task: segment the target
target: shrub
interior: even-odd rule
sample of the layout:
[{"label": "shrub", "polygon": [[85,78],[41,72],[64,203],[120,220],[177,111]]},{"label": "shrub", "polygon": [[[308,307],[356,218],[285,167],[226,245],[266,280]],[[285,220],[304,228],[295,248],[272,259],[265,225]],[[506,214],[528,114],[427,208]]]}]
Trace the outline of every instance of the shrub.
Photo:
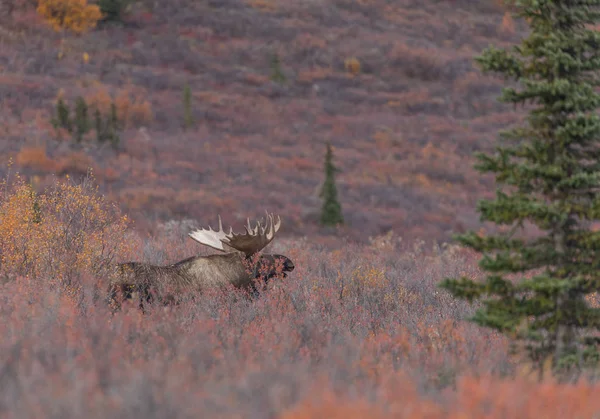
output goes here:
[{"label": "shrub", "polygon": [[26,167],[47,172],[53,171],[57,169],[57,162],[50,158],[47,153],[45,146],[37,146],[29,147],[25,146],[20,149],[15,158],[17,164],[22,167]]},{"label": "shrub", "polygon": [[350,58],[345,59],[344,64],[345,68],[347,72],[353,75],[358,75],[361,71],[361,65],[360,61],[356,58],[352,57]]},{"label": "shrub", "polygon": [[60,158],[57,171],[58,174],[69,174],[86,175],[91,168],[93,168],[94,162],[85,152],[81,151],[74,151]]},{"label": "shrub", "polygon": [[[145,99],[143,93],[139,91],[137,93],[135,88],[126,87],[117,94],[114,100],[119,121],[119,127],[124,129],[134,126],[138,126],[152,122],[153,116],[151,103]],[[112,112],[109,108],[108,112]]]},{"label": "shrub", "polygon": [[7,21],[11,19],[15,11],[25,11],[32,7],[35,0],[2,0],[0,3],[0,21]]},{"label": "shrub", "polygon": [[97,5],[89,5],[86,0],[39,0],[37,10],[57,32],[66,29],[79,34],[87,31],[96,27],[97,23],[102,17],[102,13],[100,9]]},{"label": "shrub", "polygon": [[85,100],[89,107],[96,109],[103,114],[109,113],[111,103],[113,102],[113,98],[111,96],[109,92],[104,86],[100,88],[96,88],[93,92],[85,95]]},{"label": "shrub", "polygon": [[119,214],[117,206],[109,203],[98,192],[91,174],[77,185],[67,177],[64,181],[58,181],[38,194],[18,173],[13,179],[5,178],[1,184],[3,190],[0,195],[0,274],[5,281],[18,276],[34,279],[44,278],[52,286],[57,286],[73,295],[80,289],[79,276],[83,274],[92,275],[107,275],[111,273],[116,256],[126,250],[124,235],[129,223],[128,218]]}]

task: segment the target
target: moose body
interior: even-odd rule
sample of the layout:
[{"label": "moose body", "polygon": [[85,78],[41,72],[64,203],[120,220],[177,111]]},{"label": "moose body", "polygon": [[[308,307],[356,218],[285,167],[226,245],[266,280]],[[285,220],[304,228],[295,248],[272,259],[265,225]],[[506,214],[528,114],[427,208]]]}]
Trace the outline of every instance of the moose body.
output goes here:
[{"label": "moose body", "polygon": [[244,234],[224,233],[219,216],[219,230],[197,230],[189,234],[194,240],[221,251],[225,251],[224,245],[238,251],[204,256],[194,256],[169,265],[155,265],[139,262],[119,263],[116,277],[109,284],[109,301],[114,306],[119,307],[121,303],[117,299],[117,293],[121,293],[124,299],[138,298],[141,310],[144,302],[152,303],[155,295],[162,304],[168,304],[177,300],[179,296],[202,292],[210,288],[224,288],[229,286],[250,291],[254,295],[258,293],[254,280],[261,279],[265,281],[279,275],[285,278],[294,268],[293,262],[285,256],[276,254],[258,254],[273,238],[280,225],[280,221],[273,226],[273,217],[267,214],[268,227],[262,227],[259,222],[255,228],[251,227],[249,221]]}]

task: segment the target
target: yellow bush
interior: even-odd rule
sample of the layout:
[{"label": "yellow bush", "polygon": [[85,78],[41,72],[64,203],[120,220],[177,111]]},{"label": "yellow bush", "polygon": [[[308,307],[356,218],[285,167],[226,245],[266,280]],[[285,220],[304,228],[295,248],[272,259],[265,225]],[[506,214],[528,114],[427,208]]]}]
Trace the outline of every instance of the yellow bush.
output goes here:
[{"label": "yellow bush", "polygon": [[380,290],[384,289],[388,286],[389,282],[383,270],[377,267],[369,265],[370,266],[359,266],[353,270],[349,280],[343,277],[338,272],[338,277],[336,281],[341,285],[340,295],[343,297],[349,296],[351,294],[359,295],[365,293],[370,293],[376,290]]},{"label": "yellow bush", "polygon": [[40,15],[44,17],[53,28],[57,31],[67,29],[77,33],[83,33],[95,27],[102,16],[99,6],[88,4],[86,0],[39,0],[37,11]]},{"label": "yellow bush", "polygon": [[361,70],[361,64],[359,60],[355,57],[352,57],[345,59],[344,64],[345,68],[348,73],[350,73],[355,76],[359,74]]},{"label": "yellow bush", "polygon": [[116,257],[127,250],[125,236],[129,221],[126,216],[121,216],[117,207],[108,203],[93,184],[93,177],[89,176],[80,184],[75,184],[68,178],[64,181],[58,181],[38,194],[20,175],[10,181],[6,179],[0,183],[0,273],[4,280],[20,276],[47,281],[71,292],[78,291],[80,275],[105,276],[113,273]]}]

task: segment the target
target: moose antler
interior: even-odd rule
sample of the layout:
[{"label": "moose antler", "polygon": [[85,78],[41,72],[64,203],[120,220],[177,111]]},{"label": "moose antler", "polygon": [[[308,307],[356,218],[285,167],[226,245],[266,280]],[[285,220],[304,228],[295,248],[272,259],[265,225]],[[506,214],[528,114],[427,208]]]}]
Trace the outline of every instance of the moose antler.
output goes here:
[{"label": "moose antler", "polygon": [[218,216],[219,224],[219,231],[213,231],[209,224],[208,230],[203,228],[190,232],[189,236],[200,243],[208,246],[217,250],[225,251],[223,244],[224,244],[223,240],[227,240],[233,233],[231,227],[229,233],[227,233],[223,230],[222,223],[220,215]]},{"label": "moose antler", "polygon": [[252,227],[248,218],[245,228],[246,232],[239,234],[233,233],[231,226],[228,234],[223,229],[220,216],[218,216],[219,222],[219,227],[218,231],[214,231],[209,225],[208,229],[200,229],[189,233],[189,236],[200,243],[221,251],[225,251],[224,245],[225,245],[244,253],[247,257],[261,250],[271,242],[279,229],[282,221],[278,215],[278,222],[274,224],[274,218],[272,214],[266,213],[267,217],[264,225],[257,221],[256,226]]}]

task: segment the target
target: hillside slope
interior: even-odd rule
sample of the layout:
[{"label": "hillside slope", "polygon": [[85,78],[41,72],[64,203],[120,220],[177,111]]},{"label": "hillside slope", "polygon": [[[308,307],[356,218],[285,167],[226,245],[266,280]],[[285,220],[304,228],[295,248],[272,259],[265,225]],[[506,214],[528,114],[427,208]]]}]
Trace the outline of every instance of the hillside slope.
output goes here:
[{"label": "hillside slope", "polygon": [[[285,220],[282,234],[315,236],[332,233],[318,228],[319,192],[326,141],[333,143],[339,193],[348,226],[336,234],[358,240],[392,229],[403,237],[444,240],[452,233],[477,226],[474,202],[491,191],[489,179],[481,179],[473,169],[472,151],[489,148],[497,130],[519,120],[518,113],[495,101],[503,82],[481,75],[471,59],[491,43],[507,46],[520,38],[520,25],[505,18],[503,9],[493,1],[331,0],[180,0],[165,2],[137,1],[122,25],[102,25],[81,37],[55,33],[32,11],[18,14],[10,22],[4,21],[0,33],[0,96],[2,100],[0,147],[3,156],[14,156],[15,166],[42,187],[52,174],[79,176],[91,165],[102,189],[134,218],[139,229],[151,229],[157,221],[192,218],[202,223],[215,223],[218,212],[226,223],[260,215],[265,209],[281,213]],[[89,102],[107,106],[107,94],[114,97],[127,124],[119,150],[96,143],[92,133],[79,145],[67,136],[58,138],[50,123],[56,97],[60,92],[70,104],[80,94]],[[187,83],[192,90],[195,127],[184,131],[183,89]],[[285,82],[271,81],[274,54],[279,57]]]}]

